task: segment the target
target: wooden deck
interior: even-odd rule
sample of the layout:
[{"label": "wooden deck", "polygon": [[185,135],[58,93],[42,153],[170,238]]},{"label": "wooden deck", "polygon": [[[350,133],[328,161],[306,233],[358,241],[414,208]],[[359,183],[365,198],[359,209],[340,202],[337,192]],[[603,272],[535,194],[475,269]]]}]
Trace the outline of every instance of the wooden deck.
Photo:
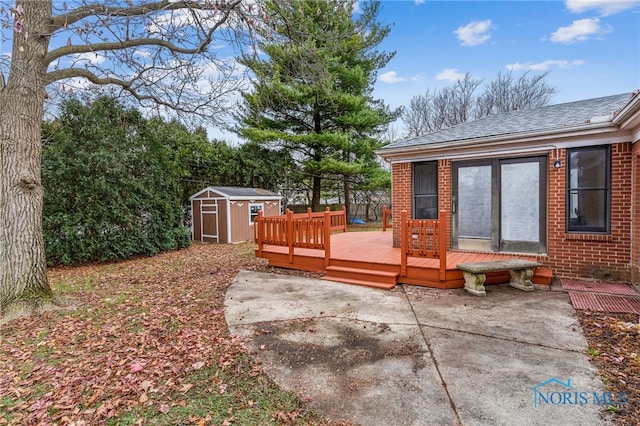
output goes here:
[{"label": "wooden deck", "polygon": [[[535,256],[508,254],[450,251],[446,251],[446,270],[443,280],[440,273],[440,260],[436,258],[407,257],[406,275],[400,274],[401,256],[401,249],[392,247],[392,232],[373,231],[369,232],[355,232],[333,233],[330,237],[330,253],[327,266],[324,251],[297,247],[291,258],[287,247],[265,244],[262,250],[261,257],[268,259],[271,266],[319,272],[325,272],[325,279],[390,289],[398,283],[402,283],[440,288],[459,288],[464,286],[463,272],[455,267],[457,263],[491,261],[517,258],[531,260],[536,260]],[[549,284],[552,276],[551,270],[539,268],[535,271],[533,282],[539,284]],[[504,283],[510,281],[508,271],[487,274],[486,284]]]}]

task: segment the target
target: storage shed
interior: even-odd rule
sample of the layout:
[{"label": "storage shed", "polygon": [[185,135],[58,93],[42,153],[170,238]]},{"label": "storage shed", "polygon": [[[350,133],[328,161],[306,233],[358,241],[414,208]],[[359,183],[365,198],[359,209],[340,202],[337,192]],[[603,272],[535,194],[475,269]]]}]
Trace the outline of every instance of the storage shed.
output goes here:
[{"label": "storage shed", "polygon": [[206,187],[190,197],[192,220],[192,240],[197,241],[220,243],[235,243],[247,241],[254,239],[253,223],[259,211],[263,211],[263,216],[281,215],[281,196],[273,192],[258,188],[230,187]]}]

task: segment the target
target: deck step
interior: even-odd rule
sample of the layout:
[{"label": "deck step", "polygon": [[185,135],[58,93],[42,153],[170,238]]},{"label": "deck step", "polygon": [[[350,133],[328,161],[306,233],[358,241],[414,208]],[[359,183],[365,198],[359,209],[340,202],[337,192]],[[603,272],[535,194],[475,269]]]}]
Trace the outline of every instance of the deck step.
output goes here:
[{"label": "deck step", "polygon": [[327,280],[366,286],[384,289],[390,289],[395,287],[399,273],[379,270],[366,269],[346,267],[336,266],[327,266],[325,275],[321,278]]},{"label": "deck step", "polygon": [[531,281],[535,284],[545,285],[550,286],[553,278],[553,271],[550,269],[542,267],[537,267]]}]

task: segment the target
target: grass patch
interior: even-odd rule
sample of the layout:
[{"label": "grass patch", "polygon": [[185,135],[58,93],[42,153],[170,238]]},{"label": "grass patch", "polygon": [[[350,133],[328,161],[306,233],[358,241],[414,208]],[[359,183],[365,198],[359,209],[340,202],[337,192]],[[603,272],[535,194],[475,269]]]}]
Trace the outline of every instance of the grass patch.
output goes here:
[{"label": "grass patch", "polygon": [[204,421],[208,424],[226,424],[261,425],[285,422],[291,424],[310,424],[318,420],[314,414],[300,411],[301,402],[296,396],[279,389],[262,374],[255,374],[256,371],[244,354],[237,357],[231,365],[204,367],[192,373],[185,378],[184,392],[173,392],[169,399],[174,402],[170,405],[155,404],[145,409],[138,409],[109,420],[112,425],[134,424],[141,419],[145,419],[145,424],[164,425],[184,424],[185,420],[189,422]]},{"label": "grass patch", "polygon": [[162,425],[217,424],[236,424],[249,425],[284,424],[327,425],[326,421],[320,420],[293,394],[282,391],[250,359],[240,341],[229,333],[224,316],[224,293],[240,269],[251,269],[264,263],[254,256],[255,243],[231,245],[196,244],[183,250],[116,263],[54,268],[49,269],[49,279],[56,293],[74,293],[79,302],[73,309],[63,309],[12,321],[3,326],[0,342],[0,424],[109,424],[113,425],[154,424]]}]

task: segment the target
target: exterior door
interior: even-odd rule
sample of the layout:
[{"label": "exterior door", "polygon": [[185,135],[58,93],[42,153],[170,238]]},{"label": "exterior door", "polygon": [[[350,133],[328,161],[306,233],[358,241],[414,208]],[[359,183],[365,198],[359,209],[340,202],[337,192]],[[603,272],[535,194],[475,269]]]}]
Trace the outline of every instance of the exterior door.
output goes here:
[{"label": "exterior door", "polygon": [[457,248],[482,251],[491,251],[492,245],[492,216],[493,212],[492,203],[492,165],[482,162],[471,162],[454,167],[456,187],[452,198],[453,202],[452,210],[454,221],[454,245],[457,241]]},{"label": "exterior door", "polygon": [[546,157],[529,157],[518,159],[496,159],[454,163],[453,168],[453,192],[452,196],[453,242],[454,248],[480,251],[501,251],[521,253],[546,253]]},{"label": "exterior door", "polygon": [[202,200],[201,205],[201,241],[210,242],[220,242],[219,238],[218,219],[218,204],[216,200]]}]

